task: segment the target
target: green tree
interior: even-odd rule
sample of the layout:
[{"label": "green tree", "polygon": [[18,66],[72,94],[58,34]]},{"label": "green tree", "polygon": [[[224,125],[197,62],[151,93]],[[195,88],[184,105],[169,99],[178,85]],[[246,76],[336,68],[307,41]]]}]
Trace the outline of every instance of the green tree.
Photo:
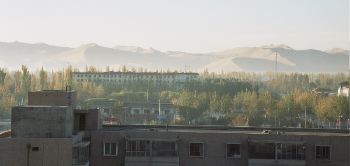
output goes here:
[{"label": "green tree", "polygon": [[3,84],[7,73],[6,74],[6,70],[2,68],[0,68],[0,84]]},{"label": "green tree", "polygon": [[73,70],[72,66],[68,66],[68,68],[66,68],[65,73],[65,86],[71,86],[73,89],[72,85],[73,87],[73,80],[72,82],[73,78]]},{"label": "green tree", "polygon": [[42,67],[40,71],[39,71],[40,87],[41,90],[48,89],[48,75],[46,71],[45,71],[43,67]]}]

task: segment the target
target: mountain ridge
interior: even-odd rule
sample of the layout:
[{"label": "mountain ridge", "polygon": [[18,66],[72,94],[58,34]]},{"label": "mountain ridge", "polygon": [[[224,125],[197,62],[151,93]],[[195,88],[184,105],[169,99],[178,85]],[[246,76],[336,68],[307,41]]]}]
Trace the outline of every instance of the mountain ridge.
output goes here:
[{"label": "mountain ridge", "polygon": [[277,65],[278,71],[285,72],[344,72],[348,70],[349,55],[349,51],[344,49],[336,48],[324,51],[312,49],[298,50],[284,44],[273,44],[256,47],[238,47],[210,53],[191,53],[180,51],[160,51],[154,48],[144,48],[137,46],[123,46],[117,45],[113,47],[106,47],[93,43],[83,44],[74,48],[51,45],[44,43],[35,43],[33,44],[21,42],[0,42],[0,66],[14,70],[18,70],[21,64],[27,65],[31,68],[37,69],[43,67],[49,69],[63,68],[61,66],[71,65],[74,67],[82,69],[88,66],[93,65],[99,68],[105,68],[106,65],[116,69],[123,65],[134,67],[143,67],[152,70],[161,69],[202,71],[206,69],[215,72],[243,71],[252,72],[264,72],[273,71],[275,62],[277,55]]}]

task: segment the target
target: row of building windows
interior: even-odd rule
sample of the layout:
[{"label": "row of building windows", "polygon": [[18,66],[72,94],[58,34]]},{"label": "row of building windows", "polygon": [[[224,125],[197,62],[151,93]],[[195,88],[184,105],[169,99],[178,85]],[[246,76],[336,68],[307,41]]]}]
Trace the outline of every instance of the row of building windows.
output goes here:
[{"label": "row of building windows", "polygon": [[[249,145],[249,158],[258,159],[267,159],[290,160],[305,160],[305,146],[301,144],[283,143],[254,143]],[[127,141],[126,148],[126,156],[177,156],[177,146],[175,142],[165,141],[151,142],[147,140],[134,140],[130,141]],[[188,144],[189,148],[189,157],[195,157],[204,158],[204,143],[200,142],[192,142]],[[226,158],[241,158],[241,144],[237,143],[226,143]],[[331,160],[331,150],[330,146],[322,146],[316,145],[315,150],[315,158],[318,160]],[[104,143],[104,156],[118,156],[118,143]],[[152,147],[152,155],[150,150]]]},{"label": "row of building windows", "polygon": [[160,82],[165,82],[169,83],[182,82],[189,81],[189,79],[188,78],[184,79],[172,80],[156,79],[150,80],[134,79],[106,79],[90,78],[74,78],[75,81],[94,81],[98,82],[101,81],[99,82],[114,81],[119,82],[136,81],[146,81],[151,82],[149,81]]},{"label": "row of building windows", "polygon": [[[173,76],[137,76],[121,75],[74,75],[74,77],[76,77],[81,78],[79,77],[85,78],[83,77],[88,78],[86,77],[91,78],[91,77],[98,78],[118,78],[116,77],[121,78],[160,78],[158,79],[162,78],[166,78],[170,79],[170,78],[174,79],[177,77]],[[187,75],[187,78],[196,78],[193,76],[188,77]]]},{"label": "row of building windows", "polygon": [[187,75],[185,76],[177,75],[179,76],[171,75],[172,76],[168,75],[104,75],[98,74],[90,75],[92,74],[87,75],[81,74],[74,74],[73,77],[82,78],[89,78],[93,77],[98,78],[117,78],[115,77],[124,78],[149,78],[154,79],[152,78],[165,79],[170,79],[188,78],[188,79],[192,78],[193,79],[198,78],[198,76],[191,76]]},{"label": "row of building windows", "polygon": [[[74,80],[80,82],[85,81],[89,81],[104,82],[110,82],[114,81],[112,82],[117,82],[121,83],[124,82],[124,83],[132,81],[136,81],[136,80],[125,80],[127,79],[119,80],[113,80],[105,79],[107,80],[95,79],[76,79]],[[169,80],[171,81],[167,80],[156,80],[154,81],[161,82],[170,83],[174,83],[177,81],[173,80]],[[187,78],[186,81],[188,81]],[[140,80],[137,80],[137,82],[138,81]]]},{"label": "row of building windows", "polygon": [[[128,112],[127,112],[128,114],[133,115],[146,115],[159,114],[159,109],[132,109]],[[174,114],[176,110],[174,109],[161,109],[160,114]]]}]

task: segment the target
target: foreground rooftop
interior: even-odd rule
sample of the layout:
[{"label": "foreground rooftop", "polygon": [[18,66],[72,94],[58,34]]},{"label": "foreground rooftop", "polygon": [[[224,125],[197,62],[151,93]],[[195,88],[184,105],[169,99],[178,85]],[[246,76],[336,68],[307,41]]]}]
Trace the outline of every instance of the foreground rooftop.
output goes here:
[{"label": "foreground rooftop", "polygon": [[205,125],[198,126],[172,125],[111,125],[107,124],[103,126],[103,131],[114,131],[125,132],[136,131],[134,132],[141,131],[166,132],[181,132],[204,133],[227,133],[258,134],[264,134],[287,135],[301,135],[322,136],[346,136],[350,137],[350,130],[340,129],[329,129],[307,128],[275,128],[253,127],[233,127],[227,126]]}]

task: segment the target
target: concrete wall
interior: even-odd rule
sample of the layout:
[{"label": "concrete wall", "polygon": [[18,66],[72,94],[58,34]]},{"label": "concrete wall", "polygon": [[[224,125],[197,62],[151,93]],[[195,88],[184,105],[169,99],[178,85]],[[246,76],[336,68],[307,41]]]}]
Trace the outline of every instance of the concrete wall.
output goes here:
[{"label": "concrete wall", "polygon": [[73,123],[73,115],[71,107],[63,106],[59,107],[41,106],[21,106],[19,107],[13,107],[12,110],[11,124],[12,132],[12,137],[24,137],[41,138],[45,138],[49,137],[56,138],[71,137],[72,133]]},{"label": "concrete wall", "polygon": [[[91,166],[101,166],[99,165],[108,166],[124,166],[125,157],[125,146],[126,148],[125,141],[125,134],[120,133],[110,132],[92,131],[91,134],[90,148],[91,156],[90,155]],[[114,142],[118,143],[118,155],[116,156],[103,156],[103,146],[104,142]]]},{"label": "concrete wall", "polygon": [[75,107],[76,105],[76,101],[77,93],[74,91],[54,90],[46,90],[42,91],[28,92],[28,105],[43,106],[70,106]]},{"label": "concrete wall", "polygon": [[98,130],[102,128],[102,120],[101,111],[97,109],[89,109],[86,117],[86,124],[87,130]]},{"label": "concrete wall", "polygon": [[[342,136],[332,135],[326,136],[318,135],[300,135],[294,134],[290,135],[260,134],[253,134],[234,132],[196,132],[195,130],[187,131],[170,132],[163,131],[135,130],[124,129],[126,130],[104,131],[96,131],[91,133],[91,154],[92,166],[104,165],[105,166],[123,165],[125,146],[125,139],[133,138],[156,139],[178,139],[179,166],[211,166],[213,165],[228,166],[234,165],[239,166],[245,166],[249,165],[249,160],[251,165],[260,165],[254,160],[249,159],[248,154],[248,142],[253,140],[256,141],[263,141],[267,140],[279,142],[303,142],[306,147],[306,159],[299,161],[294,160],[290,161],[284,160],[265,160],[261,162],[269,165],[301,166],[302,165],[310,166],[314,165],[323,166],[349,166],[350,140],[350,136]],[[330,145],[332,148],[331,161],[317,160],[315,159],[315,145]],[[113,157],[103,157],[103,142],[117,142],[119,145],[119,156]],[[189,142],[204,142],[204,157],[189,157]],[[241,157],[236,159],[226,157],[226,143],[241,143]]]},{"label": "concrete wall", "polygon": [[[338,137],[326,136],[320,136],[318,137],[314,136],[310,136],[305,138],[305,140],[307,143],[307,154],[311,154],[306,156],[306,165],[328,166],[341,166],[350,165],[350,160],[349,156],[350,152],[350,136],[342,136]],[[317,145],[330,145],[331,147],[331,160],[329,161],[319,160],[315,160],[315,146]]]},{"label": "concrete wall", "polygon": [[[0,166],[27,166],[28,156],[29,158],[29,166],[72,166],[72,140],[68,138],[51,138],[47,139],[39,138],[0,138]],[[32,148],[29,148],[29,156],[28,151],[27,145],[30,144]],[[38,148],[37,151],[32,149],[33,147]]]},{"label": "concrete wall", "polygon": [[[98,109],[75,109],[74,112],[74,126],[73,130],[76,131],[84,130],[87,131],[91,131],[98,130],[102,128],[102,120],[101,111]],[[82,121],[83,119],[83,123]]]},{"label": "concrete wall", "polygon": [[177,157],[126,157],[125,160],[125,166],[179,166],[179,158]]}]

